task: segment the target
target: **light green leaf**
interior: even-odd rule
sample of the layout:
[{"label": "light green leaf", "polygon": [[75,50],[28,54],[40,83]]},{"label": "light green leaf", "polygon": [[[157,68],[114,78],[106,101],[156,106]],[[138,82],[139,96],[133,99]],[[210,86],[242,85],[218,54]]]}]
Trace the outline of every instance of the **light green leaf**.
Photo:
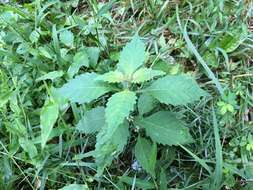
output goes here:
[{"label": "light green leaf", "polygon": [[77,130],[80,130],[78,131],[86,133],[88,134],[96,132],[105,125],[105,111],[104,107],[96,107],[86,112],[77,125]]},{"label": "light green leaf", "polygon": [[40,116],[41,134],[41,143],[43,149],[49,137],[54,125],[57,120],[59,112],[58,104],[52,100],[50,98],[45,104],[42,109],[41,112]]},{"label": "light green leaf", "polygon": [[122,72],[123,74],[127,76],[131,76],[133,73],[135,71],[141,66],[144,64],[145,56],[145,46],[143,42],[140,39],[138,35],[135,35],[131,41],[132,42],[127,43],[125,47],[123,49],[120,55],[120,57],[118,65],[118,70]]},{"label": "light green leaf", "polygon": [[135,124],[144,128],[145,128],[146,132],[147,135],[150,136],[153,141],[166,145],[175,145],[188,143],[192,142],[192,138],[187,128],[186,128],[184,123],[177,118],[177,114],[171,112],[165,111],[160,111],[148,117],[139,119],[135,122]]},{"label": "light green leaf", "polygon": [[99,57],[100,51],[98,47],[88,47],[86,48],[87,52],[87,53],[89,57],[89,61],[91,67],[92,65],[93,69],[97,64]]},{"label": "light green leaf", "polygon": [[59,38],[61,42],[67,46],[71,47],[72,45],[73,47],[74,37],[74,36],[72,32],[68,30],[63,30],[65,31],[60,32],[60,36]]},{"label": "light green leaf", "polygon": [[200,97],[205,96],[207,93],[199,87],[195,80],[189,76],[185,75],[179,75],[175,76],[167,76],[159,79],[151,84],[151,86],[147,88],[144,92],[147,92],[162,103],[175,105],[185,105],[193,102],[200,99]]},{"label": "light green leaf", "polygon": [[53,81],[54,80],[63,76],[64,74],[64,72],[60,70],[61,71],[53,71],[46,74],[36,79],[37,82],[40,81],[49,79]]},{"label": "light green leaf", "polygon": [[240,35],[233,35],[233,36],[229,34],[226,34],[221,40],[220,44],[221,48],[225,50],[227,52],[225,53],[230,53],[237,49],[240,45],[242,42],[240,38]]},{"label": "light green leaf", "polygon": [[89,58],[85,50],[84,50],[77,52],[74,57],[73,62],[70,66],[68,70],[68,74],[71,79],[79,70],[82,66],[90,67],[89,66]]},{"label": "light green leaf", "polygon": [[149,68],[142,68],[138,70],[133,74],[132,81],[134,83],[140,83],[151,80],[152,79],[155,77],[163,75],[167,74],[166,73],[162,71],[157,70],[153,70]]},{"label": "light green leaf", "polygon": [[116,83],[124,81],[124,77],[122,73],[118,71],[111,71],[102,75],[100,75],[95,79],[98,80],[103,81],[111,83]]},{"label": "light green leaf", "polygon": [[40,35],[35,29],[34,31],[32,31],[29,37],[29,38],[32,43],[36,43],[39,39]]},{"label": "light green leaf", "polygon": [[65,186],[59,190],[89,190],[88,186],[87,185],[77,184],[72,184]]},{"label": "light green leaf", "polygon": [[88,103],[95,99],[99,98],[101,96],[106,93],[110,91],[110,89],[103,84],[98,81],[94,80],[96,79],[98,75],[94,73],[87,73],[80,75],[71,80],[60,88],[59,90],[60,94],[68,99],[72,102],[76,102],[81,104],[84,103]]},{"label": "light green leaf", "polygon": [[97,136],[96,148],[95,149],[94,155],[97,166],[98,166],[97,173],[98,176],[102,175],[103,172],[106,166],[110,165],[113,159],[117,157],[123,150],[125,146],[126,145],[130,134],[128,128],[128,124],[129,123],[125,122],[123,124],[119,125],[119,126],[112,134],[110,138],[106,135],[108,131],[108,126],[104,126],[100,131]]},{"label": "light green leaf", "polygon": [[68,98],[67,100],[64,96],[63,97],[60,93],[59,89],[57,89],[52,86],[51,86],[50,90],[50,94],[52,98],[58,105],[60,110],[65,110],[68,106]]},{"label": "light green leaf", "polygon": [[20,146],[24,149],[24,151],[28,153],[31,159],[33,159],[36,155],[37,157],[38,151],[37,153],[37,148],[35,146],[32,142],[33,141],[31,141],[24,137],[24,139],[22,136],[20,139],[19,137],[19,142]]},{"label": "light green leaf", "polygon": [[106,122],[108,125],[108,135],[112,134],[118,126],[124,122],[124,120],[134,108],[135,103],[137,98],[135,93],[131,91],[127,90],[124,90],[124,91],[116,93],[110,97],[106,106],[105,112]]},{"label": "light green leaf", "polygon": [[141,94],[138,100],[138,110],[140,115],[142,115],[150,111],[155,107],[157,100],[155,99],[150,95],[146,93],[142,94]]},{"label": "light green leaf", "polygon": [[38,48],[40,55],[41,55],[49,59],[52,59],[53,57],[52,53],[48,47],[46,46],[41,46]]},{"label": "light green leaf", "polygon": [[145,170],[150,174],[153,176],[155,176],[155,170],[157,151],[157,147],[156,143],[153,143],[153,144],[146,139],[144,138],[138,137],[137,144],[136,142],[135,149],[135,154],[136,158],[143,168]]},{"label": "light green leaf", "polygon": [[149,179],[143,179],[130,177],[126,176],[122,176],[121,178],[120,176],[120,181],[125,183],[129,185],[130,186],[134,185],[133,184],[140,189],[146,190],[151,189],[153,190],[156,189],[156,188],[153,182],[149,181],[147,180]]}]

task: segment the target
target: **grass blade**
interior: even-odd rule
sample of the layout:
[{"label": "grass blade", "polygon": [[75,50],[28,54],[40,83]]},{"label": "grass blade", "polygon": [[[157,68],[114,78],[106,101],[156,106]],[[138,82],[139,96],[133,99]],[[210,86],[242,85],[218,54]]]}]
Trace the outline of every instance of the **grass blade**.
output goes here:
[{"label": "grass blade", "polygon": [[181,31],[183,34],[183,36],[189,49],[195,56],[199,62],[203,67],[207,73],[209,78],[212,80],[220,94],[222,95],[224,91],[219,81],[215,76],[211,69],[208,66],[197,50],[196,48],[190,39],[187,32],[187,23],[184,27],[184,30],[182,27],[181,22],[179,16],[178,6],[177,5],[176,10],[177,20]]}]

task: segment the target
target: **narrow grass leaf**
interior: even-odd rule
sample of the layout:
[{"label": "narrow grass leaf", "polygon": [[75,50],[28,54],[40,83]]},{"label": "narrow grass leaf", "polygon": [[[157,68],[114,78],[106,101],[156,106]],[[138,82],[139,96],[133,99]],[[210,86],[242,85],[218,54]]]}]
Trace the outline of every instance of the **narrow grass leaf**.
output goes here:
[{"label": "narrow grass leaf", "polygon": [[199,62],[203,67],[207,73],[208,77],[212,80],[220,94],[222,95],[224,91],[219,81],[215,76],[211,69],[208,66],[197,50],[195,46],[193,44],[188,35],[187,30],[187,26],[186,24],[183,30],[179,16],[178,6],[177,5],[176,10],[177,20],[181,31],[190,51],[194,54]]}]

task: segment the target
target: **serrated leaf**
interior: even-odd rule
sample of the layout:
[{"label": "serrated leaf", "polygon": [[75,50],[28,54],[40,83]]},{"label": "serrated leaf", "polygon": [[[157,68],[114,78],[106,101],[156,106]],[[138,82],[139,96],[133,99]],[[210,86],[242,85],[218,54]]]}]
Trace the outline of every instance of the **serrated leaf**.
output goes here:
[{"label": "serrated leaf", "polygon": [[64,74],[64,72],[60,70],[61,71],[53,71],[46,74],[36,79],[37,83],[39,81],[45,80],[49,80],[48,79],[53,81],[54,80],[63,76]]},{"label": "serrated leaf", "polygon": [[132,79],[132,81],[130,82],[136,83],[140,83],[148,81],[154,78],[155,77],[165,75],[166,73],[162,71],[157,70],[153,70],[149,68],[142,68],[138,70],[133,74]]},{"label": "serrated leaf", "polygon": [[138,35],[135,35],[131,41],[132,42],[127,43],[120,54],[120,57],[118,65],[118,70],[122,72],[123,74],[127,76],[131,76],[133,73],[135,71],[141,66],[144,64],[145,56],[145,46],[143,42],[140,39]]},{"label": "serrated leaf", "polygon": [[113,133],[118,126],[124,122],[124,120],[130,113],[134,108],[135,103],[137,98],[135,93],[131,91],[127,90],[124,90],[124,91],[116,93],[110,98],[109,99],[107,104],[106,105],[105,114],[106,120],[107,125],[108,123],[108,136],[109,134],[109,133]]},{"label": "serrated leaf", "polygon": [[95,80],[96,79],[98,75],[95,73],[86,73],[78,76],[71,80],[62,87],[59,89],[59,93],[64,97],[68,99],[72,102],[76,102],[81,104],[84,103],[88,103],[95,99],[99,98],[101,96],[106,93],[110,91],[110,89],[100,82]]},{"label": "serrated leaf", "polygon": [[99,81],[99,80],[102,81],[112,83],[116,83],[124,81],[124,77],[122,73],[118,71],[111,71],[102,75],[100,75],[95,79]]},{"label": "serrated leaf", "polygon": [[108,126],[104,126],[100,131],[97,136],[96,148],[93,156],[95,157],[96,163],[98,167],[97,172],[98,176],[102,175],[103,171],[105,167],[111,164],[112,160],[118,156],[123,150],[125,146],[126,145],[130,134],[128,129],[128,125],[125,121],[123,124],[119,125],[119,126],[112,134],[110,139],[106,134],[107,134],[108,130]]},{"label": "serrated leaf", "polygon": [[68,74],[71,79],[79,70],[82,66],[90,67],[89,66],[89,59],[88,55],[85,50],[84,50],[77,52],[74,57],[73,62],[70,66],[68,70]]},{"label": "serrated leaf", "polygon": [[151,84],[151,86],[146,89],[144,89],[144,92],[147,92],[162,103],[175,105],[185,105],[193,102],[200,99],[200,97],[205,96],[207,93],[199,87],[195,80],[191,77],[186,75],[178,75],[176,76],[167,76],[159,79]]},{"label": "serrated leaf", "polygon": [[41,111],[40,117],[41,135],[41,142],[42,148],[44,147],[49,137],[54,125],[57,120],[59,111],[58,104],[50,99],[46,102]]},{"label": "serrated leaf", "polygon": [[141,94],[138,100],[138,110],[140,115],[142,115],[150,111],[155,107],[157,100],[155,99],[150,95],[146,93],[142,94]]},{"label": "serrated leaf", "polygon": [[139,119],[135,122],[135,124],[144,128],[145,128],[146,132],[147,135],[150,136],[153,141],[166,145],[173,145],[184,144],[192,142],[192,138],[188,130],[183,122],[177,118],[179,116],[176,114],[171,112],[165,111],[160,111],[148,117]]},{"label": "serrated leaf", "polygon": [[104,107],[96,107],[86,112],[79,122],[78,122],[77,126],[77,130],[78,130],[87,134],[95,133],[96,132],[105,125],[105,111]]},{"label": "serrated leaf", "polygon": [[61,42],[67,46],[71,47],[72,45],[73,47],[74,37],[74,36],[72,32],[68,30],[63,30],[65,31],[60,32],[60,36],[59,38]]},{"label": "serrated leaf", "polygon": [[138,137],[137,144],[136,142],[135,149],[135,156],[138,161],[141,165],[143,169],[153,176],[155,176],[155,170],[157,151],[157,147],[156,143],[153,143],[153,144],[146,139],[144,138]]}]

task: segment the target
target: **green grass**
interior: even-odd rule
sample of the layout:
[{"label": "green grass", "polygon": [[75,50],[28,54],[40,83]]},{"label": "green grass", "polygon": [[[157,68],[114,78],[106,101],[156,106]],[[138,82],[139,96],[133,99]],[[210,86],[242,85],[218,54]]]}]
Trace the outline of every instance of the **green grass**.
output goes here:
[{"label": "green grass", "polygon": [[[80,189],[170,189],[200,190],[211,189],[251,190],[253,174],[252,156],[253,152],[253,63],[252,59],[253,35],[249,25],[253,18],[253,5],[251,1],[229,0],[170,0],[148,0],[100,1],[90,0],[48,1],[37,0],[33,1],[11,1],[7,3],[0,3],[0,165],[0,189],[59,189],[70,184],[81,184]],[[116,68],[121,49],[137,32],[145,44],[148,55],[146,66],[155,69],[161,69],[169,75],[175,75],[186,73],[194,77],[203,90],[208,91],[208,96],[185,106],[175,106],[156,103],[156,107],[147,115],[163,110],[177,112],[186,123],[195,142],[178,146],[172,146],[157,144],[155,175],[151,175],[142,168],[132,168],[136,160],[134,148],[139,134],[144,135],[141,128],[131,127],[132,135],[122,153],[107,166],[101,176],[97,176],[97,166],[91,155],[96,143],[96,134],[89,135],[79,132],[76,128],[78,122],[84,113],[96,106],[104,106],[111,94],[107,94],[90,104],[83,104],[63,102],[56,122],[45,147],[41,147],[40,117],[42,108],[49,97],[60,97],[52,88],[59,88],[69,80],[68,70],[74,59],[75,54],[88,46],[91,67],[81,66],[77,75],[89,72],[105,73]],[[55,72],[47,79],[39,78],[50,72]],[[114,90],[118,91],[118,87],[114,86]]]}]

